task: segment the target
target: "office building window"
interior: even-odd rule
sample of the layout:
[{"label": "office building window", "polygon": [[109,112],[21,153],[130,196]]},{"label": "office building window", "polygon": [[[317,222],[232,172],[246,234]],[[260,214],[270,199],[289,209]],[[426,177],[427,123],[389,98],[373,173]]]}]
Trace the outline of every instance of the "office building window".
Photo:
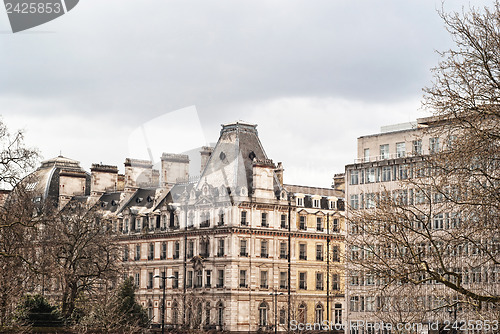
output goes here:
[{"label": "office building window", "polygon": [[155,254],[154,249],[155,251],[154,246],[154,245],[155,244],[151,243],[150,242],[149,247],[148,260],[154,260],[154,252]]},{"label": "office building window", "polygon": [[148,272],[148,282],[147,289],[152,289],[153,287],[153,272]]},{"label": "office building window", "polygon": [[350,183],[351,185],[355,185],[359,184],[359,174],[358,170],[351,170],[350,173]]},{"label": "office building window", "polygon": [[285,270],[285,272],[280,272],[280,289],[287,289],[288,285],[288,274]]},{"label": "office building window", "polygon": [[388,159],[389,157],[389,144],[383,144],[385,145],[380,145],[380,159]]},{"label": "office building window", "polygon": [[260,275],[260,279],[261,283],[260,284],[260,288],[267,289],[268,287],[268,272],[264,270],[261,270]]},{"label": "office building window", "polygon": [[398,142],[400,143],[396,143],[396,153],[398,158],[402,158],[406,156],[406,147],[405,142]]},{"label": "office building window", "polygon": [[206,273],[206,282],[205,287],[210,288],[211,286],[211,270],[207,270],[205,271]]},{"label": "office building window", "polygon": [[262,214],[261,212],[261,225],[262,227],[266,227],[270,226],[268,224],[267,217],[267,213],[263,212]]},{"label": "office building window", "polygon": [[285,242],[280,242],[280,259],[287,259],[287,243]]},{"label": "office building window", "polygon": [[300,272],[299,275],[299,289],[300,289],[304,290],[308,288],[307,287],[306,272]]},{"label": "office building window", "polygon": [[179,242],[175,242],[174,245],[174,250],[173,257],[174,259],[178,259],[180,256],[180,244]]},{"label": "office building window", "polygon": [[369,148],[365,148],[363,152],[363,161],[365,162],[369,162],[370,160],[370,150]]},{"label": "office building window", "polygon": [[220,288],[224,287],[224,271],[223,269],[219,269],[218,271],[217,282],[217,287]]},{"label": "office building window", "polygon": [[240,270],[239,275],[239,286],[243,288],[249,287],[247,285],[247,270]]},{"label": "office building window", "polygon": [[247,240],[245,239],[241,239],[240,242],[240,256],[248,256],[247,245]]},{"label": "office building window", "polygon": [[412,142],[413,150],[413,154],[416,155],[421,155],[422,153],[422,140],[415,140]]},{"label": "office building window", "polygon": [[300,216],[299,221],[299,229],[304,230],[306,230],[307,226],[306,228],[306,216]]},{"label": "office building window", "polygon": [[141,256],[141,246],[139,243],[137,246],[136,244],[135,260],[136,261],[140,260]]},{"label": "office building window", "polygon": [[323,218],[321,217],[317,217],[316,220],[316,230],[319,231],[323,231]]},{"label": "office building window", "polygon": [[307,245],[302,243],[300,244],[299,245],[299,259],[302,260],[307,260]]},{"label": "office building window", "polygon": [[242,211],[241,214],[241,224],[242,226],[246,226],[248,225],[247,218],[247,211]]},{"label": "office building window", "polygon": [[161,254],[160,258],[161,260],[165,260],[167,256],[167,243],[165,242],[163,242],[161,246]]},{"label": "office building window", "polygon": [[317,246],[316,244],[316,260],[318,261],[322,261],[324,260],[323,255],[323,246],[322,244],[318,244]]},{"label": "office building window", "polygon": [[340,289],[339,280],[339,275],[337,274],[332,274],[332,290],[338,290]]},{"label": "office building window", "polygon": [[195,241],[191,240],[189,241],[188,241],[187,258],[192,258],[194,255],[194,242]]},{"label": "office building window", "polygon": [[223,239],[218,239],[218,247],[217,256],[219,257],[223,257],[225,252],[224,253],[225,247],[225,240]]},{"label": "office building window", "polygon": [[439,146],[439,138],[437,137],[433,138],[430,138],[429,141],[429,151],[431,154],[439,152],[440,147]]},{"label": "office building window", "polygon": [[316,290],[323,290],[323,273],[316,273]]},{"label": "office building window", "polygon": [[280,227],[283,228],[288,228],[287,219],[287,215],[281,215],[281,222]]},{"label": "office building window", "polygon": [[340,260],[339,246],[335,245],[332,248],[332,261],[335,262],[339,262]]},{"label": "office building window", "polygon": [[261,240],[261,258],[267,258],[268,256],[268,241],[266,240]]},{"label": "office building window", "polygon": [[193,283],[193,271],[188,271],[187,273],[186,286],[187,288],[191,288]]}]

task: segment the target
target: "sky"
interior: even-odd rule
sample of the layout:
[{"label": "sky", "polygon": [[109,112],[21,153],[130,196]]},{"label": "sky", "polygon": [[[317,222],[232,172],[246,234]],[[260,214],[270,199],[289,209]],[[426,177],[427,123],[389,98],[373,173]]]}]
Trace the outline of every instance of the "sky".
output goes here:
[{"label": "sky", "polygon": [[[127,157],[159,160],[161,152],[180,153],[217,141],[221,125],[239,120],[257,124],[260,139],[269,158],[284,165],[286,183],[330,188],[334,174],[343,172],[345,165],[353,162],[356,156],[356,138],[379,132],[381,126],[408,122],[431,114],[421,108],[422,88],[433,85],[431,69],[439,63],[439,52],[453,47],[453,42],[437,12],[443,5],[445,12],[466,10],[471,6],[492,6],[492,1],[438,0],[228,0],[173,1],[167,0],[81,0],[74,9],[54,21],[13,35],[5,9],[0,9],[0,115],[10,130],[23,129],[27,145],[40,149],[43,160],[61,155],[80,161],[83,168],[90,170],[91,163],[116,164],[123,173],[123,163]],[[200,168],[193,164],[191,169],[195,174]]]}]

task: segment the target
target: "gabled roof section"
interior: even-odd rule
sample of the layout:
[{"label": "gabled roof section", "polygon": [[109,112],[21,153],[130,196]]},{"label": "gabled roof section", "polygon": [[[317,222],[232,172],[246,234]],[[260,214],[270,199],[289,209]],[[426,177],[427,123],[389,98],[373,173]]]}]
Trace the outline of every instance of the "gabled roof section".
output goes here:
[{"label": "gabled roof section", "polygon": [[234,190],[244,187],[250,190],[252,184],[253,174],[252,163],[254,158],[261,159],[268,159],[266,154],[258,137],[257,125],[248,123],[241,121],[222,125],[219,139],[197,185],[197,189],[201,188],[203,184],[207,183],[214,187],[219,187],[223,185]]}]

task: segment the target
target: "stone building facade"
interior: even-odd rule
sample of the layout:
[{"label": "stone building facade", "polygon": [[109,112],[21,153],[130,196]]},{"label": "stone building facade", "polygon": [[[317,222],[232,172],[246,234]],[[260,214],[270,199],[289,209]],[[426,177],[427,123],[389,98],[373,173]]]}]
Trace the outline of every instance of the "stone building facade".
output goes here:
[{"label": "stone building facade", "polygon": [[137,297],[157,327],[162,321],[163,274],[166,282],[165,324],[169,327],[183,327],[223,330],[233,332],[252,332],[275,329],[285,331],[291,321],[311,323],[327,320],[341,322],[344,317],[344,192],[338,189],[308,187],[283,184],[283,166],[274,164],[267,156],[259,139],[256,125],[240,122],[222,125],[220,137],[215,147],[202,147],[201,152],[201,176],[189,177],[189,156],[181,154],[162,154],[160,171],[154,169],[152,162],[126,158],[125,175],[120,175],[116,166],[93,164],[90,174],[81,169],[77,161],[61,157],[45,161],[35,174],[31,186],[37,189],[41,200],[58,198],[62,206],[73,196],[86,196],[89,203],[98,206],[105,219],[111,222],[121,249],[120,259],[124,277],[133,276],[137,289]]}]

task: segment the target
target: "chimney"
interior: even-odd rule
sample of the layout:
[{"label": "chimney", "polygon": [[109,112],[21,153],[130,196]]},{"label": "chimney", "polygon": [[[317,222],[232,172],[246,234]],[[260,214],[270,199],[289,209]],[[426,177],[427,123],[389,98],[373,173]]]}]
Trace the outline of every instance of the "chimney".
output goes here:
[{"label": "chimney", "polygon": [[200,175],[202,174],[210,158],[213,151],[213,149],[212,147],[204,146],[201,149],[200,153],[201,155],[201,162]]},{"label": "chimney", "polygon": [[340,173],[334,175],[332,188],[339,191],[345,192],[345,173]]},{"label": "chimney", "polygon": [[138,188],[145,187],[154,187],[158,185],[154,183],[154,174],[152,166],[152,162],[149,160],[143,160],[127,158],[124,163],[125,167],[125,191],[133,191]]},{"label": "chimney", "polygon": [[117,166],[104,165],[100,164],[92,164],[91,171],[91,195],[96,196],[106,192],[110,192],[117,191],[118,175],[118,170]]},{"label": "chimney", "polygon": [[253,196],[257,198],[266,198],[271,199],[275,198],[274,189],[274,171],[276,167],[271,159],[264,159],[260,160],[255,158],[253,161],[253,185],[252,183]]},{"label": "chimney", "polygon": [[275,172],[279,181],[280,185],[283,186],[283,175],[284,169],[282,165],[282,162],[278,162],[277,169],[276,167]]},{"label": "chimney", "polygon": [[163,153],[161,159],[161,185],[164,189],[172,186],[179,182],[187,182],[189,177],[189,156],[182,154],[171,154]]}]

